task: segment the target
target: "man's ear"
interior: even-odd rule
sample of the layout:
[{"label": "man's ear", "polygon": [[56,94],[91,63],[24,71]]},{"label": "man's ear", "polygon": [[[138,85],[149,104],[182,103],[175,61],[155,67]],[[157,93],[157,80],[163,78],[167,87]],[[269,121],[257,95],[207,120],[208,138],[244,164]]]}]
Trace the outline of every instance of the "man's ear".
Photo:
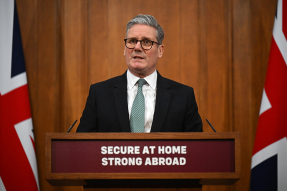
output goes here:
[{"label": "man's ear", "polygon": [[158,58],[161,58],[163,55],[164,49],[164,45],[162,44],[163,45],[159,45],[158,50]]}]

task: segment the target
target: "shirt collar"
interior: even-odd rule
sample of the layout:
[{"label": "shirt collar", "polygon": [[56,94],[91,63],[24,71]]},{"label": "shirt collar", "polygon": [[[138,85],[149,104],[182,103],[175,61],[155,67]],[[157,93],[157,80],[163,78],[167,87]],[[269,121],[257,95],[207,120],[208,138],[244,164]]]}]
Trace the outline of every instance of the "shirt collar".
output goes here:
[{"label": "shirt collar", "polygon": [[[147,76],[144,78],[147,82],[151,88],[155,90],[156,89],[157,79],[157,74],[156,69],[153,73],[148,76]],[[133,87],[137,82],[140,78],[134,75],[128,70],[127,71],[127,77],[128,89],[134,88]]]}]

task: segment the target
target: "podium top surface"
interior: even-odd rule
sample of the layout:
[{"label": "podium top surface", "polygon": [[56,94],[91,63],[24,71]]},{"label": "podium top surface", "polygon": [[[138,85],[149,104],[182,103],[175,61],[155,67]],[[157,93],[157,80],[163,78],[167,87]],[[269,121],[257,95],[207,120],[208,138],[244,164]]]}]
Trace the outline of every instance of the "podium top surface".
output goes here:
[{"label": "podium top surface", "polygon": [[46,138],[59,139],[231,139],[229,138],[236,139],[240,139],[241,133],[237,132],[189,132],[185,133],[179,132],[175,132],[161,133],[155,132],[157,133],[46,133]]}]

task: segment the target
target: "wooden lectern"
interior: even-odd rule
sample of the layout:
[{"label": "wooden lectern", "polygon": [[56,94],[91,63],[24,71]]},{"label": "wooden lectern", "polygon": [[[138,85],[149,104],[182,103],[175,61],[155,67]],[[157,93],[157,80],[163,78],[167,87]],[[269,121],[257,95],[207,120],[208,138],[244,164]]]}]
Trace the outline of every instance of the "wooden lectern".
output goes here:
[{"label": "wooden lectern", "polygon": [[52,186],[83,186],[85,191],[100,190],[111,188],[118,190],[141,190],[153,188],[159,188],[156,190],[201,190],[203,185],[231,185],[241,178],[240,133],[230,132],[223,132],[221,133],[69,133],[47,133],[45,143],[46,179]]}]

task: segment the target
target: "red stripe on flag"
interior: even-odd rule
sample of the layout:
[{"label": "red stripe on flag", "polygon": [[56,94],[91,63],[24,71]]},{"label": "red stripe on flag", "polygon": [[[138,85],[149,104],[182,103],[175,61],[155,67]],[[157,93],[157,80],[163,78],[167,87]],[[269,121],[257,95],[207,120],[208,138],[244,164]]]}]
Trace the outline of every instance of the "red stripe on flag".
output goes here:
[{"label": "red stripe on flag", "polygon": [[30,105],[29,100],[28,89],[27,84],[4,95],[0,95],[0,158],[0,162],[1,166],[0,171],[1,178],[7,191],[12,190],[34,191],[38,190],[36,180],[29,162],[16,131],[14,125],[24,120],[31,118]]}]

